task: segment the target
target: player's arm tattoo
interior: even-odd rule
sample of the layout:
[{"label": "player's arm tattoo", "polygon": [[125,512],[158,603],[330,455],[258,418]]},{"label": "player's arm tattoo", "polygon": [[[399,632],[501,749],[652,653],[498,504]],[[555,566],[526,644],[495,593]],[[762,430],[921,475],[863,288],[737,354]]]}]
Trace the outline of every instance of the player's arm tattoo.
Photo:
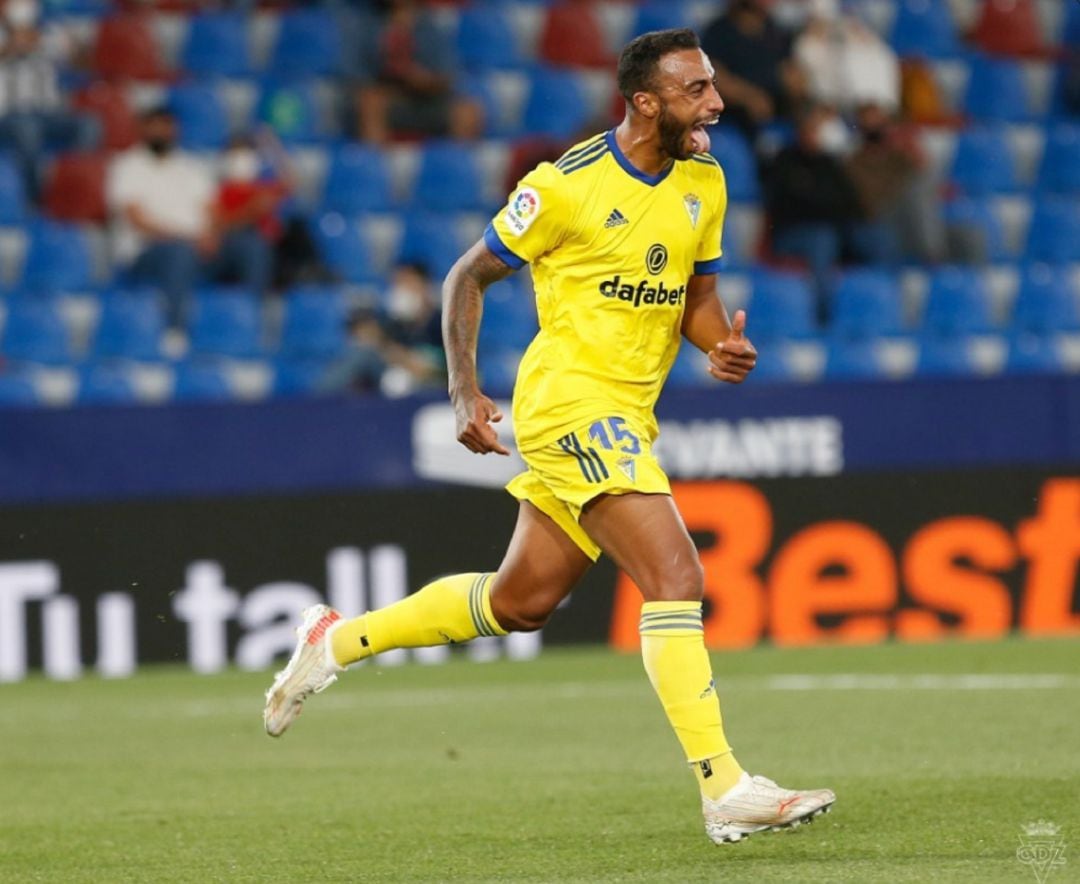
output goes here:
[{"label": "player's arm tattoo", "polygon": [[514,270],[493,253],[481,240],[472,246],[453,266],[443,285],[443,309],[442,328],[447,361],[450,394],[477,388],[476,365],[476,349],[481,318],[484,292],[487,287],[511,274]]}]

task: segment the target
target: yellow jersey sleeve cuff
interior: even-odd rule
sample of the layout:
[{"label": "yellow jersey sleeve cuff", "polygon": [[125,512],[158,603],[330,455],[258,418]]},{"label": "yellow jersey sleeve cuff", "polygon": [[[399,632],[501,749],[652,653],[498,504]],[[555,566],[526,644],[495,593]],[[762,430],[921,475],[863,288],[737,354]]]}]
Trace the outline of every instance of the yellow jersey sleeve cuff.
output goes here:
[{"label": "yellow jersey sleeve cuff", "polygon": [[489,223],[483,234],[483,240],[488,249],[510,267],[516,270],[524,266],[527,262],[515,254],[503,243],[493,225]]},{"label": "yellow jersey sleeve cuff", "polygon": [[697,261],[694,263],[693,274],[700,275],[714,274],[720,272],[722,261],[722,255],[713,259],[705,261]]}]

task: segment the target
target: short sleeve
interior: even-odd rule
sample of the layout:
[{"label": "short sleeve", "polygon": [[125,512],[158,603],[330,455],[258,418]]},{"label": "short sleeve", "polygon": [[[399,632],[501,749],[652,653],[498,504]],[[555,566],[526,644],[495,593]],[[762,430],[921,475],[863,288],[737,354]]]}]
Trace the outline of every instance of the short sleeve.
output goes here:
[{"label": "short sleeve", "polygon": [[510,196],[506,206],[498,213],[485,230],[484,240],[489,249],[512,268],[517,269],[536,260],[557,246],[565,236],[569,220],[569,199],[564,183],[564,174],[549,163],[544,163],[525,176]]},{"label": "short sleeve", "polygon": [[139,174],[135,166],[136,160],[131,154],[121,154],[111,163],[106,176],[106,200],[109,207],[113,212],[121,211],[128,205],[136,201],[140,188]]},{"label": "short sleeve", "polygon": [[708,208],[703,231],[695,255],[694,274],[701,275],[717,273],[720,269],[722,250],[722,234],[727,205],[726,183],[722,171],[718,168],[714,186],[715,192],[714,198]]}]

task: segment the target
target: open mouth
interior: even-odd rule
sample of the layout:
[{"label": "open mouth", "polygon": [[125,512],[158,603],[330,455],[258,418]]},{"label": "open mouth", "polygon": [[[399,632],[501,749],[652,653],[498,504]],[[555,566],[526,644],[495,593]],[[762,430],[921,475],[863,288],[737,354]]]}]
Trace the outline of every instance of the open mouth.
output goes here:
[{"label": "open mouth", "polygon": [[711,145],[711,141],[707,127],[714,125],[718,122],[718,117],[713,117],[696,124],[691,131],[691,140],[694,153],[707,153]]}]

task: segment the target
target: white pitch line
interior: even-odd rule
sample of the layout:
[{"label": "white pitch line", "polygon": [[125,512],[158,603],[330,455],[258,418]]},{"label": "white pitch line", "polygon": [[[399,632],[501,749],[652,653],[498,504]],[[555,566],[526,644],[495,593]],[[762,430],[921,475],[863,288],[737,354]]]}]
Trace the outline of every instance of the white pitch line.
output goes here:
[{"label": "white pitch line", "polygon": [[867,690],[875,691],[940,690],[980,690],[985,691],[1062,689],[1080,686],[1080,676],[1055,673],[1027,674],[980,673],[976,674],[842,674],[818,675],[778,675],[767,678],[765,689],[783,691]]},{"label": "white pitch line", "polygon": [[[1080,688],[1080,676],[1060,673],[1016,674],[994,673],[944,674],[869,674],[848,673],[824,675],[782,674],[768,676],[744,675],[717,678],[720,694],[729,691],[910,691],[915,690],[970,691],[1055,690]],[[477,685],[440,688],[402,688],[390,691],[365,692],[361,685],[356,691],[342,690],[314,699],[313,704],[326,711],[353,709],[360,705],[367,708],[405,708],[457,704],[471,700],[490,703],[531,697],[537,699],[567,700],[643,696],[649,693],[647,684],[634,682],[602,682],[572,681],[541,684],[524,684],[519,687],[503,685]],[[232,713],[250,714],[253,699],[246,697],[215,697],[183,703],[171,708],[193,718]],[[138,713],[144,717],[148,711],[144,704]]]}]

